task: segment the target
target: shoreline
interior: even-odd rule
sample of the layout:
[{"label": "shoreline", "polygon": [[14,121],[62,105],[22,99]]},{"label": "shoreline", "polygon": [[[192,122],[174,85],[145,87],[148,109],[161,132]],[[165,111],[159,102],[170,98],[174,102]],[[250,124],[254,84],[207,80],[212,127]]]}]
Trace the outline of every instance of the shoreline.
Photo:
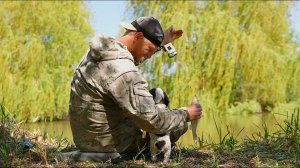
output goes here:
[{"label": "shoreline", "polygon": [[172,150],[171,162],[165,165],[160,162],[152,163],[148,154],[142,154],[134,157],[130,160],[121,162],[117,164],[113,164],[108,161],[104,163],[84,162],[75,162],[70,159],[62,162],[58,161],[57,156],[62,153],[76,150],[75,146],[70,143],[67,139],[61,136],[54,138],[50,138],[39,132],[31,132],[22,128],[2,111],[0,126],[0,165],[6,167],[300,167],[300,128],[299,124],[300,118],[300,110],[295,108],[295,112],[281,124],[278,123],[280,129],[274,132],[270,132],[268,125],[263,125],[263,131],[257,131],[256,136],[250,137],[241,141],[237,140],[237,136],[234,136],[232,132],[228,131],[225,135],[221,134],[221,127],[216,127],[217,131],[220,135],[219,142],[207,142],[199,137],[197,144],[194,148],[179,148]]}]

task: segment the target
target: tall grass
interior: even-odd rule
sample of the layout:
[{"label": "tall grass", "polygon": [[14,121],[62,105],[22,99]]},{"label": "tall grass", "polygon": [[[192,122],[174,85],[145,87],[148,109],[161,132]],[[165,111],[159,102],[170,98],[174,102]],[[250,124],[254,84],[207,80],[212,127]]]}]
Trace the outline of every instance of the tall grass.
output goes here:
[{"label": "tall grass", "polygon": [[291,117],[286,120],[285,120],[283,124],[278,123],[278,125],[280,128],[280,130],[276,132],[275,131],[274,138],[278,141],[279,147],[279,148],[283,147],[283,149],[285,149],[289,152],[293,154],[295,155],[293,156],[300,156],[300,127],[299,122],[300,118],[299,113],[299,109],[300,108],[296,109],[294,113],[291,114]]},{"label": "tall grass", "polygon": [[227,124],[227,129],[225,133],[223,131],[221,126],[219,126],[214,117],[214,123],[217,133],[219,140],[217,143],[213,141],[209,144],[210,148],[212,148],[217,151],[220,152],[227,152],[232,153],[233,151],[236,147],[238,143],[237,137],[238,137],[240,133],[245,129],[243,127],[235,136],[234,134],[231,130],[229,126]]},{"label": "tall grass", "polygon": [[0,127],[0,167],[18,167],[22,166],[26,167],[33,166],[48,166],[48,161],[53,162],[59,152],[65,149],[72,149],[71,144],[64,138],[62,134],[60,136],[53,138],[47,138],[46,134],[42,134],[39,132],[29,132],[23,129],[21,125],[8,115],[9,113],[4,105],[0,102],[0,120],[1,118]]},{"label": "tall grass", "polygon": [[15,160],[22,150],[22,145],[21,141],[13,137],[18,135],[23,137],[23,132],[21,132],[17,129],[15,128],[15,124],[13,120],[9,117],[6,111],[7,110],[1,102],[0,107],[1,113],[0,118],[1,116],[0,131],[0,165],[7,167],[11,167],[14,163],[13,164],[13,160]]},{"label": "tall grass", "polygon": [[[299,123],[300,117],[300,112],[299,108],[296,108],[291,115],[287,115],[287,118],[281,123],[277,122],[277,129],[273,132],[270,131],[270,127],[274,127],[274,125],[268,125],[264,122],[261,126],[257,126],[257,132],[251,136],[244,139],[238,140],[239,135],[243,129],[242,129],[236,134],[233,133],[228,126],[225,132],[214,118],[214,124],[219,138],[217,142],[212,141],[206,141],[202,138],[199,138],[201,142],[198,148],[196,147],[191,151],[185,148],[182,149],[183,157],[195,157],[199,155],[203,157],[208,157],[207,161],[199,157],[197,163],[202,163],[199,165],[193,165],[195,166],[206,165],[203,167],[220,166],[236,167],[232,165],[237,165],[244,167],[299,167],[300,163],[300,127]],[[207,148],[216,152],[209,154],[202,149]],[[203,153],[197,153],[193,150],[197,151],[202,150]],[[227,165],[226,162],[230,162]]]},{"label": "tall grass", "polygon": [[281,164],[289,163],[290,164],[299,166],[300,157],[300,135],[299,122],[300,118],[299,113],[299,108],[296,108],[292,114],[285,119],[283,123],[276,123],[279,128],[276,132],[270,132],[267,125],[263,124],[263,132],[257,132],[255,137],[245,139],[237,151],[238,153],[247,157],[258,157],[261,159],[268,158],[272,159]]},{"label": "tall grass", "polygon": [[[211,141],[204,141],[203,134],[199,141],[199,148],[189,149],[185,148],[172,150],[173,162],[168,165],[173,166],[183,166],[190,157],[194,158],[196,164],[192,164],[193,166],[216,167],[222,165],[227,161],[232,161],[241,165],[255,165],[255,167],[268,167],[281,166],[292,167],[299,166],[300,146],[300,130],[299,126],[300,114],[300,109],[295,109],[294,113],[287,117],[283,123],[277,123],[278,129],[274,132],[270,132],[269,128],[274,126],[262,124],[262,131],[258,131],[252,138],[249,137],[240,141],[236,140],[243,129],[236,134],[231,131],[229,127],[224,131],[214,119],[215,128],[218,134],[219,139],[217,142]],[[45,166],[54,165],[58,166],[61,164],[54,161],[59,151],[69,151],[72,147],[68,141],[64,139],[62,134],[55,139],[51,139],[39,133],[31,133],[25,130],[21,129],[19,124],[9,117],[8,112],[4,105],[1,102],[0,107],[0,161],[0,165],[5,167],[32,166]],[[147,161],[143,165],[147,165],[148,156],[142,154],[143,148],[140,153],[136,155],[135,159],[140,155],[141,160]],[[33,145],[29,148],[24,150],[24,139]],[[135,165],[131,162],[127,162],[126,166]],[[137,159],[132,162],[140,162]],[[205,149],[212,149],[212,151],[208,151]],[[61,163],[64,167],[68,165]]]}]

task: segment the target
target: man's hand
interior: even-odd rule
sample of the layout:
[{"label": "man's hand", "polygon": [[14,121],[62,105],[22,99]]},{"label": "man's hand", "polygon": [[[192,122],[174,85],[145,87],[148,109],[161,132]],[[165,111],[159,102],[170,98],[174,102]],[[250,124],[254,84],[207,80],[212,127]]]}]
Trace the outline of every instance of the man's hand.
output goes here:
[{"label": "man's hand", "polygon": [[189,116],[189,121],[195,120],[201,118],[202,114],[202,110],[201,106],[197,101],[193,101],[190,106],[187,107],[187,109]]},{"label": "man's hand", "polygon": [[164,38],[162,44],[163,45],[167,44],[168,43],[172,42],[182,36],[183,32],[181,29],[177,30],[174,29],[172,25],[171,27],[170,27],[164,31]]}]

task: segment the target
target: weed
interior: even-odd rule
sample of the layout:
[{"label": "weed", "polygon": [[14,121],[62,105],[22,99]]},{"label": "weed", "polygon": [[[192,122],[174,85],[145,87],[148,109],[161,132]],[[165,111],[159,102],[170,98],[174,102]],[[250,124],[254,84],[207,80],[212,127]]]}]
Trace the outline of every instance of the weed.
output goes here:
[{"label": "weed", "polygon": [[300,148],[299,143],[300,145],[299,114],[299,109],[295,109],[294,113],[289,117],[281,124],[277,123],[280,129],[273,133],[270,132],[267,125],[264,122],[263,127],[263,132],[257,132],[258,138],[248,138],[244,140],[237,152],[238,154],[253,158],[258,156],[262,160],[268,160],[267,163],[271,160],[276,160],[280,165],[285,164],[299,165],[298,161],[300,154]]},{"label": "weed", "polygon": [[1,102],[0,104],[1,121],[0,124],[0,165],[6,167],[17,167],[21,165],[30,165],[35,162],[39,162],[44,165],[48,166],[48,161],[54,159],[57,153],[66,148],[70,148],[70,142],[63,138],[62,134],[58,137],[54,139],[45,139],[45,134],[41,134],[40,132],[35,132],[31,133],[20,128],[19,124],[17,124],[10,116],[9,118],[8,112],[5,107]]},{"label": "weed", "polygon": [[233,152],[233,151],[235,147],[238,143],[237,136],[242,132],[244,128],[243,127],[235,137],[227,124],[227,131],[225,135],[223,137],[222,130],[221,126],[218,126],[217,122],[216,121],[214,117],[214,122],[215,126],[218,136],[219,140],[218,144],[216,144],[213,142],[211,143],[211,147],[215,150],[219,152],[229,152],[229,153]]}]

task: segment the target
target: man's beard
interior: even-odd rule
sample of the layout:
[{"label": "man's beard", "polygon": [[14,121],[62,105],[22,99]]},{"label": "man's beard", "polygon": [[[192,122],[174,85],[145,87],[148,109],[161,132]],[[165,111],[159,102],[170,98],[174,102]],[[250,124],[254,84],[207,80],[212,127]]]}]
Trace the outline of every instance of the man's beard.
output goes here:
[{"label": "man's beard", "polygon": [[135,61],[135,65],[137,66],[145,62],[147,59],[145,56],[142,56],[140,61],[138,62]]},{"label": "man's beard", "polygon": [[143,55],[140,61],[140,65],[141,64],[147,60],[148,59],[144,56]]}]

